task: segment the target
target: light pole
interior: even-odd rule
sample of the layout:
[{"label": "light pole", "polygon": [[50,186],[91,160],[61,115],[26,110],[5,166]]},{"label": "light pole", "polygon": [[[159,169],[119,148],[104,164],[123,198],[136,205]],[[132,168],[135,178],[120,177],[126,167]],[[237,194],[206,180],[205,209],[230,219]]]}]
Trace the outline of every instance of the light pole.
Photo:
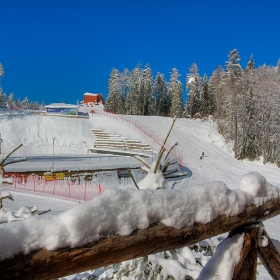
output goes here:
[{"label": "light pole", "polygon": [[52,172],[54,172],[54,145],[55,137],[53,137],[53,161],[52,168]]}]

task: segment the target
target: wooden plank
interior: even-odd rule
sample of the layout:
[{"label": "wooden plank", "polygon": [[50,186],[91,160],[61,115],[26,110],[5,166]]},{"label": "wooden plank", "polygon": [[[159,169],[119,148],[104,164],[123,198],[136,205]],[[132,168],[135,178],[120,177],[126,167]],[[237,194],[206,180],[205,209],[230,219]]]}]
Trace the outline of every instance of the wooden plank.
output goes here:
[{"label": "wooden plank", "polygon": [[252,205],[246,208],[243,212],[236,216],[228,217],[224,215],[207,224],[202,224],[196,223],[192,226],[186,226],[181,229],[177,229],[165,226],[161,223],[155,223],[148,228],[134,231],[130,236],[104,236],[97,242],[89,243],[84,246],[75,248],[62,248],[54,251],[42,250],[33,251],[26,255],[20,254],[16,255],[13,259],[7,259],[0,262],[0,271],[1,279],[51,279],[85,271],[139,257],[162,251],[183,247],[211,237],[243,227],[249,224],[256,223],[270,218],[280,214],[280,198],[269,201],[259,207]]},{"label": "wooden plank", "polygon": [[280,280],[280,257],[279,253],[274,245],[266,231],[264,231],[264,235],[268,240],[268,245],[265,247],[258,247],[258,254],[259,258],[269,273],[271,277],[275,280]]}]

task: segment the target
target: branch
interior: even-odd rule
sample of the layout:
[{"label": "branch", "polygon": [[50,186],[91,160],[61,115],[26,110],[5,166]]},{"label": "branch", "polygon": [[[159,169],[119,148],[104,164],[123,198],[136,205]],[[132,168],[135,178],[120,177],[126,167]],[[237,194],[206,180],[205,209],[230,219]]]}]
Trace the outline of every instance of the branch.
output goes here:
[{"label": "branch", "polygon": [[149,169],[151,169],[150,165],[143,159],[136,155],[135,157],[134,155],[134,158],[141,162],[143,164]]},{"label": "branch", "polygon": [[134,184],[139,191],[139,188],[134,178],[130,169],[128,169],[128,172]]},{"label": "branch", "polygon": [[164,141],[160,150],[161,153],[161,151],[164,147],[164,146],[166,143],[168,138],[175,123],[176,119],[176,116],[173,120],[172,124],[166,137]]},{"label": "branch", "polygon": [[165,150],[164,146],[159,153],[156,163],[154,169],[154,173],[156,173],[159,165],[160,163],[160,161],[165,151]]},{"label": "branch", "polygon": [[165,161],[170,153],[178,144],[178,142],[174,143],[174,144],[170,149],[166,155],[164,161]]},{"label": "branch", "polygon": [[33,251],[26,255],[20,254],[16,255],[11,259],[7,259],[0,262],[0,271],[1,279],[52,279],[101,267],[131,259],[140,257],[159,252],[184,247],[214,236],[240,228],[253,223],[257,223],[268,219],[280,214],[280,197],[269,201],[258,207],[252,205],[246,208],[243,212],[236,216],[228,217],[225,215],[221,216],[209,223],[205,224],[196,223],[192,226],[186,226],[180,229],[169,227],[161,223],[156,223],[151,225],[146,229],[138,229],[128,236],[108,235],[96,242],[89,243],[81,247],[72,248],[68,247],[50,251],[43,249]]},{"label": "branch", "polygon": [[3,165],[5,161],[6,161],[9,156],[22,146],[24,145],[22,144],[19,145],[19,146],[12,150],[9,154],[5,155],[4,160],[3,158],[2,165]]}]

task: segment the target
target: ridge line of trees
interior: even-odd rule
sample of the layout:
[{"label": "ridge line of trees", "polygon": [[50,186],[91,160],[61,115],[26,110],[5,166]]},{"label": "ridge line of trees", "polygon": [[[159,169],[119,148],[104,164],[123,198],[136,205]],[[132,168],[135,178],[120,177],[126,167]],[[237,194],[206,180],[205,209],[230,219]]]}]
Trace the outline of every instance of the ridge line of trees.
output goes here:
[{"label": "ridge line of trees", "polygon": [[264,165],[268,162],[275,163],[280,166],[280,74],[280,59],[275,67],[265,65],[255,68],[255,63],[252,54],[245,69],[241,67],[239,54],[236,48],[229,52],[224,68],[220,66],[214,70],[209,78],[205,75],[200,77],[198,66],[194,63],[190,67],[185,79],[185,87],[187,94],[187,101],[185,106],[183,100],[183,85],[180,79],[180,75],[176,67],[171,70],[169,82],[165,79],[164,74],[158,72],[154,79],[149,63],[143,69],[139,63],[131,72],[126,68],[121,72],[117,69],[112,69],[108,83],[108,95],[104,109],[113,113],[135,115],[151,115],[176,117],[205,118],[213,116],[217,124],[218,132],[223,135],[226,141],[232,143],[235,158],[255,160],[262,157]]}]

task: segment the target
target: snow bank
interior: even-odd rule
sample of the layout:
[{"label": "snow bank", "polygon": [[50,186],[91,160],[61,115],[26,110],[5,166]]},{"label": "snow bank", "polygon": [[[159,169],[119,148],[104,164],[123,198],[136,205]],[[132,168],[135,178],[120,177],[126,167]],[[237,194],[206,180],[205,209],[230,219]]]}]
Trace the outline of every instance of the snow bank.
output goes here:
[{"label": "snow bank", "polygon": [[[266,193],[265,197],[254,197],[250,192],[239,190],[231,190],[222,182],[214,182],[209,184],[193,186],[179,190],[162,189],[158,190],[131,190],[109,189],[99,196],[90,201],[76,206],[56,216],[44,216],[32,217],[21,222],[5,224],[0,224],[0,259],[10,257],[20,252],[27,253],[33,250],[43,248],[51,250],[68,246],[79,246],[99,239],[101,234],[109,234],[130,235],[134,229],[145,229],[151,224],[157,222],[179,229],[187,225],[191,225],[195,222],[207,223],[224,214],[228,216],[236,215],[243,211],[245,207],[253,203],[257,205],[273,198],[279,197],[279,189],[265,182],[262,186]],[[262,177],[260,174],[256,173],[251,176]]]}]

